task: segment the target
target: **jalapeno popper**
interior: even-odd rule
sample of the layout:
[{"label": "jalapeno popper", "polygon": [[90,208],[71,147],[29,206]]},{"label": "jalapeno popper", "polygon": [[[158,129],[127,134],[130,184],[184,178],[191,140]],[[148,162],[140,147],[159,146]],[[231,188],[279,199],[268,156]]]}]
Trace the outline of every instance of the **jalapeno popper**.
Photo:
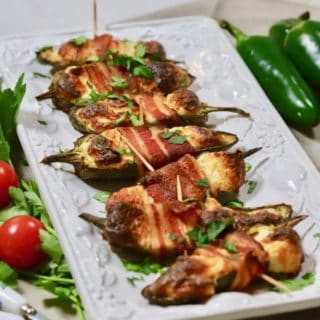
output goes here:
[{"label": "jalapeno popper", "polygon": [[92,134],[84,136],[77,140],[74,149],[58,154],[46,157],[42,162],[47,164],[53,162],[65,162],[73,164],[77,175],[84,179],[98,179],[105,180],[115,178],[137,178],[144,170],[142,163],[135,155],[127,144],[126,140],[130,142],[135,148],[154,168],[158,168],[176,160],[187,153],[195,155],[205,151],[214,151],[228,149],[237,142],[237,137],[230,133],[215,131],[205,128],[194,126],[185,126],[183,127],[175,127],[170,129],[154,127],[149,128],[145,127],[121,127],[104,131],[99,134]]},{"label": "jalapeno popper", "polygon": [[[259,244],[243,232],[236,231],[226,235],[222,240],[205,247],[198,248],[190,255],[186,255],[180,256],[172,266],[160,277],[152,284],[144,288],[142,293],[151,303],[163,305],[178,304],[203,301],[214,295],[216,291],[227,291],[234,290],[238,291],[246,287],[263,273],[268,261],[268,255]],[[236,248],[237,254],[231,252],[226,248],[230,243]]]},{"label": "jalapeno popper", "polygon": [[176,125],[191,124],[204,125],[207,120],[209,113],[214,112],[222,112],[220,111],[233,112],[248,117],[248,113],[238,108],[230,107],[213,107],[201,102],[195,93],[190,90],[183,88],[167,95],[162,93],[127,95],[117,99],[108,99],[95,103],[80,107],[75,107],[71,109],[69,114],[71,122],[76,129],[82,132],[87,132],[98,133],[117,126],[136,126],[143,125],[147,126],[164,125],[168,127]]},{"label": "jalapeno popper", "polygon": [[110,60],[115,62],[111,63],[99,62],[87,63],[80,66],[72,66],[55,73],[49,91],[38,96],[37,99],[40,100],[52,98],[55,105],[60,109],[67,111],[75,104],[85,101],[89,102],[102,100],[106,98],[114,98],[116,94],[122,95],[126,94],[147,93],[162,92],[166,94],[170,93],[180,88],[187,87],[193,82],[194,78],[184,69],[171,62],[140,62],[143,64],[132,67],[133,62],[125,64],[128,68],[122,66],[123,60]]},{"label": "jalapeno popper", "polygon": [[120,54],[131,56],[142,57],[153,60],[165,60],[165,52],[163,47],[158,41],[140,41],[136,42],[134,41],[115,39],[111,34],[103,34],[92,39],[88,39],[82,36],[72,39],[58,47],[49,46],[45,46],[37,51],[37,56],[40,61],[54,66],[60,68],[70,65],[78,65],[91,60],[102,59],[109,50],[116,51]]}]

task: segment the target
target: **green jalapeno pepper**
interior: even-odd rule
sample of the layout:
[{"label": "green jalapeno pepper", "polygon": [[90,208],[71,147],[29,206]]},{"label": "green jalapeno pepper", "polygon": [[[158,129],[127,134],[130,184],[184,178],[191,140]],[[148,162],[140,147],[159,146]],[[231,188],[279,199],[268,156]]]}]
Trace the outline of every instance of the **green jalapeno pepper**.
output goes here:
[{"label": "green jalapeno pepper", "polygon": [[270,29],[269,30],[269,34],[272,39],[283,49],[284,45],[285,38],[287,34],[293,27],[301,22],[310,18],[310,14],[308,11],[303,13],[298,17],[296,18],[292,18],[281,20],[272,25]]},{"label": "green jalapeno pepper", "polygon": [[305,20],[292,27],[287,34],[284,41],[284,48],[285,52],[295,65],[301,74],[312,87],[319,89],[320,87],[320,21]]},{"label": "green jalapeno pepper", "polygon": [[226,29],[235,37],[237,50],[271,101],[285,120],[291,125],[302,129],[306,129],[315,126],[318,122],[320,118],[320,106],[316,97],[299,73],[293,64],[271,38],[267,36],[250,36],[246,35],[233,25],[226,21],[221,21],[220,24],[222,28]]}]

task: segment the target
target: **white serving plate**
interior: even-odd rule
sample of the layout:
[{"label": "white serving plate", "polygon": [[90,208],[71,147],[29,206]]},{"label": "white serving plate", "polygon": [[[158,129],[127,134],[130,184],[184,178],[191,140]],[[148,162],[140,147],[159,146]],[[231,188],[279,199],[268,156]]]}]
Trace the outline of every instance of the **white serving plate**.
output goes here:
[{"label": "white serving plate", "polygon": [[[306,256],[301,274],[316,268],[316,283],[290,295],[261,290],[252,294],[241,292],[220,293],[203,304],[164,307],[152,306],[140,295],[140,290],[157,276],[145,277],[145,281],[137,282],[137,288],[131,287],[126,278],[133,275],[125,270],[119,260],[96,230],[77,216],[82,212],[89,212],[103,216],[103,205],[92,199],[97,190],[83,182],[71,173],[71,166],[57,164],[51,167],[40,164],[41,159],[46,155],[58,152],[60,148],[71,148],[73,141],[81,135],[73,130],[65,114],[52,108],[51,101],[37,103],[34,96],[47,90],[50,80],[33,77],[33,72],[49,73],[49,67],[40,65],[34,60],[36,49],[47,44],[57,45],[84,32],[6,39],[0,43],[0,69],[6,85],[13,86],[20,74],[24,71],[27,84],[27,91],[18,120],[18,134],[30,165],[57,232],[78,287],[89,320],[150,319],[150,314],[154,320],[207,318],[228,320],[296,310],[320,305],[320,259],[318,242],[312,235],[318,231],[320,200],[319,193],[320,175],[284,123],[215,21],[202,17],[187,17],[178,19],[162,20],[112,26],[108,31],[121,38],[136,39],[154,39],[163,43],[170,58],[184,61],[192,74],[196,75],[197,79],[192,88],[198,93],[202,100],[214,105],[236,105],[244,108],[252,114],[251,120],[228,114],[210,116],[210,122],[221,130],[228,130],[238,135],[240,140],[237,147],[248,148],[262,146],[263,150],[248,160],[253,166],[248,178],[258,180],[258,186],[253,194],[248,195],[246,185],[241,189],[240,196],[247,206],[261,205],[270,203],[285,202],[292,204],[297,213],[307,213],[311,216],[296,228],[302,237]],[[38,119],[48,121],[48,126],[39,125]]]}]

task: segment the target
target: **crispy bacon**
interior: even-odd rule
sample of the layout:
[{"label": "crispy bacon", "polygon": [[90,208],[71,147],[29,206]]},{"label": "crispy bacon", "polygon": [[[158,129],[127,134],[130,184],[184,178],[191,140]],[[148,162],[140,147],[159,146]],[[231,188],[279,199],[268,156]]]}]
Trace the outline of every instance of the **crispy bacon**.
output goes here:
[{"label": "crispy bacon", "polygon": [[[184,69],[171,62],[151,62],[147,64],[152,70],[153,79],[148,79],[141,76],[134,76],[121,67],[108,65],[103,62],[93,62],[84,64],[80,66],[73,66],[57,72],[54,74],[52,83],[48,92],[40,95],[36,98],[39,100],[54,98],[57,107],[63,110],[69,110],[72,105],[72,101],[76,98],[87,98],[92,94],[92,90],[96,91],[99,95],[103,95],[107,91],[122,94],[163,92],[167,94],[181,87],[187,87],[193,82],[194,78]],[[126,83],[126,86],[119,88],[111,85],[114,76],[120,78]]]},{"label": "crispy bacon", "polygon": [[[259,244],[245,234],[237,231],[227,235],[225,239],[219,243],[202,248],[198,248],[189,256],[180,256],[172,266],[152,284],[143,289],[142,293],[151,303],[163,305],[178,304],[203,301],[215,294],[216,290],[240,290],[246,287],[263,272],[267,261],[267,254]],[[228,252],[225,248],[226,241],[232,242],[236,247],[238,251],[236,255]]]},{"label": "crispy bacon", "polygon": [[83,45],[77,45],[70,41],[63,44],[57,48],[43,50],[37,53],[39,58],[44,62],[53,65],[57,67],[61,67],[73,64],[81,64],[92,57],[102,58],[108,51],[112,50],[116,51],[120,54],[132,56],[136,55],[136,48],[139,43],[145,47],[145,58],[151,58],[155,57],[160,60],[165,60],[165,53],[161,44],[156,41],[144,41],[136,42],[125,40],[120,40],[113,38],[113,36],[109,34],[105,34],[103,35],[97,36],[93,39],[87,39]]}]

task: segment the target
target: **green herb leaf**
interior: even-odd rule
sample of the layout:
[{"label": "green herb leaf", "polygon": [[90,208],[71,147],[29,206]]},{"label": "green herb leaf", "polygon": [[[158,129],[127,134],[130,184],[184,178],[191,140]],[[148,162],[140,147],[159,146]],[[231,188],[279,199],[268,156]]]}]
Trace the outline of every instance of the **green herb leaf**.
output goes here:
[{"label": "green herb leaf", "polygon": [[50,76],[44,74],[39,72],[33,72],[33,75],[38,78],[44,78],[51,79]]},{"label": "green herb leaf", "polygon": [[127,117],[128,113],[126,112],[123,113],[123,114],[118,117],[119,118],[115,120],[115,126],[117,127],[121,125],[123,121],[125,121]]},{"label": "green herb leaf", "polygon": [[1,125],[0,126],[0,160],[2,160],[8,162],[9,162],[10,156],[10,147],[7,141],[4,136]]},{"label": "green herb leaf", "polygon": [[134,126],[141,126],[145,123],[143,122],[145,121],[138,119],[136,115],[130,113],[128,116],[129,119],[133,125]]},{"label": "green herb leaf", "polygon": [[171,234],[170,232],[168,236],[169,240],[173,241],[177,239],[177,235],[175,233],[171,232]]},{"label": "green herb leaf", "polygon": [[87,38],[84,36],[80,36],[75,38],[74,38],[69,41],[72,45],[73,44],[77,46],[80,46],[86,43],[87,42]]},{"label": "green herb leaf", "polygon": [[[17,272],[8,265],[2,261],[0,261],[0,281],[4,283],[4,284],[13,288],[16,288],[17,286]],[[0,286],[1,288],[1,284]]]},{"label": "green herb leaf", "polygon": [[146,78],[150,80],[153,79],[153,75],[152,70],[145,65],[141,65],[134,67],[133,72],[132,72],[134,76],[141,76]]},{"label": "green herb leaf", "polygon": [[16,117],[22,100],[25,94],[26,86],[23,82],[24,75],[22,74],[19,78],[15,86],[14,90],[10,89],[0,89],[0,124],[2,131],[0,134],[0,154],[5,156],[8,152],[8,144],[14,138],[16,126]]},{"label": "green herb leaf", "polygon": [[[303,289],[308,286],[313,284],[315,281],[315,273],[313,272],[309,272],[305,274],[300,278],[298,279],[291,279],[281,280],[279,281],[288,287],[290,291],[298,291]],[[274,286],[273,290],[278,291],[283,291],[277,287],[276,289]]]},{"label": "green herb leaf", "polygon": [[38,54],[45,51],[53,49],[53,46],[51,45],[46,45],[36,50],[37,55]]},{"label": "green herb leaf", "polygon": [[134,287],[136,286],[135,283],[137,281],[143,281],[144,279],[144,277],[142,276],[138,277],[128,277],[127,279],[130,284]]},{"label": "green herb leaf", "polygon": [[233,222],[233,218],[231,217],[230,217],[225,220],[218,221],[214,221],[208,224],[207,228],[209,241],[211,241],[217,237],[220,234]]},{"label": "green herb leaf", "polygon": [[44,120],[42,120],[38,119],[37,122],[42,125],[46,125],[45,126],[49,124]]},{"label": "green herb leaf", "polygon": [[85,60],[88,62],[98,62],[100,60],[98,56],[97,55],[93,55],[89,57]]},{"label": "green herb leaf", "polygon": [[214,221],[208,224],[206,228],[207,229],[201,229],[198,227],[193,228],[192,230],[188,232],[188,237],[195,242],[197,246],[202,246],[207,245],[219,235],[233,222],[233,218],[228,218],[228,219],[220,221]]},{"label": "green herb leaf", "polygon": [[186,143],[184,142],[188,139],[187,138],[186,136],[174,136],[169,139],[169,143],[174,144],[181,144]]},{"label": "green herb leaf", "polygon": [[128,87],[128,84],[125,79],[120,77],[112,76],[112,79],[113,81],[109,83],[111,87],[118,89],[124,89]]},{"label": "green herb leaf", "polygon": [[161,59],[161,54],[159,53],[153,53],[150,58],[151,61],[160,61]]},{"label": "green herb leaf", "polygon": [[44,230],[40,230],[40,234],[41,246],[42,250],[50,257],[51,257],[53,261],[59,263],[63,255],[63,252],[58,241],[57,237],[49,233],[48,231]]},{"label": "green herb leaf", "polygon": [[245,168],[246,172],[250,171],[252,167],[252,165],[250,163],[246,162],[245,163]]},{"label": "green herb leaf", "polygon": [[112,193],[107,191],[100,191],[102,192],[98,192],[92,197],[96,200],[103,203],[106,203],[107,199],[109,198]]},{"label": "green herb leaf", "polygon": [[196,186],[203,187],[209,187],[209,182],[207,178],[202,178],[204,179],[201,179],[196,182]]},{"label": "green herb leaf", "polygon": [[161,138],[168,139],[171,137],[172,137],[172,136],[174,133],[168,130],[165,131],[160,134],[160,136]]},{"label": "green herb leaf", "polygon": [[239,251],[235,245],[231,242],[228,239],[225,244],[225,248],[229,251],[228,252],[233,254],[235,253],[238,253]]},{"label": "green herb leaf", "polygon": [[232,208],[242,208],[244,207],[244,203],[240,200],[232,200],[234,201],[230,201],[226,203],[225,202],[225,206]]},{"label": "green herb leaf", "polygon": [[247,181],[248,183],[248,192],[247,190],[248,194],[249,194],[253,193],[257,186],[257,181],[253,180],[249,180]]},{"label": "green herb leaf", "polygon": [[144,45],[141,43],[137,43],[135,47],[135,56],[138,58],[142,58],[144,57],[146,53],[146,49]]},{"label": "green herb leaf", "polygon": [[316,233],[313,235],[313,237],[318,238],[320,238],[320,232]]},{"label": "green herb leaf", "polygon": [[157,263],[153,263],[147,258],[146,258],[140,263],[136,263],[130,262],[124,259],[121,259],[123,265],[127,271],[131,271],[144,274],[147,275],[154,273],[158,273],[162,274],[164,272],[164,268],[159,264]]}]

